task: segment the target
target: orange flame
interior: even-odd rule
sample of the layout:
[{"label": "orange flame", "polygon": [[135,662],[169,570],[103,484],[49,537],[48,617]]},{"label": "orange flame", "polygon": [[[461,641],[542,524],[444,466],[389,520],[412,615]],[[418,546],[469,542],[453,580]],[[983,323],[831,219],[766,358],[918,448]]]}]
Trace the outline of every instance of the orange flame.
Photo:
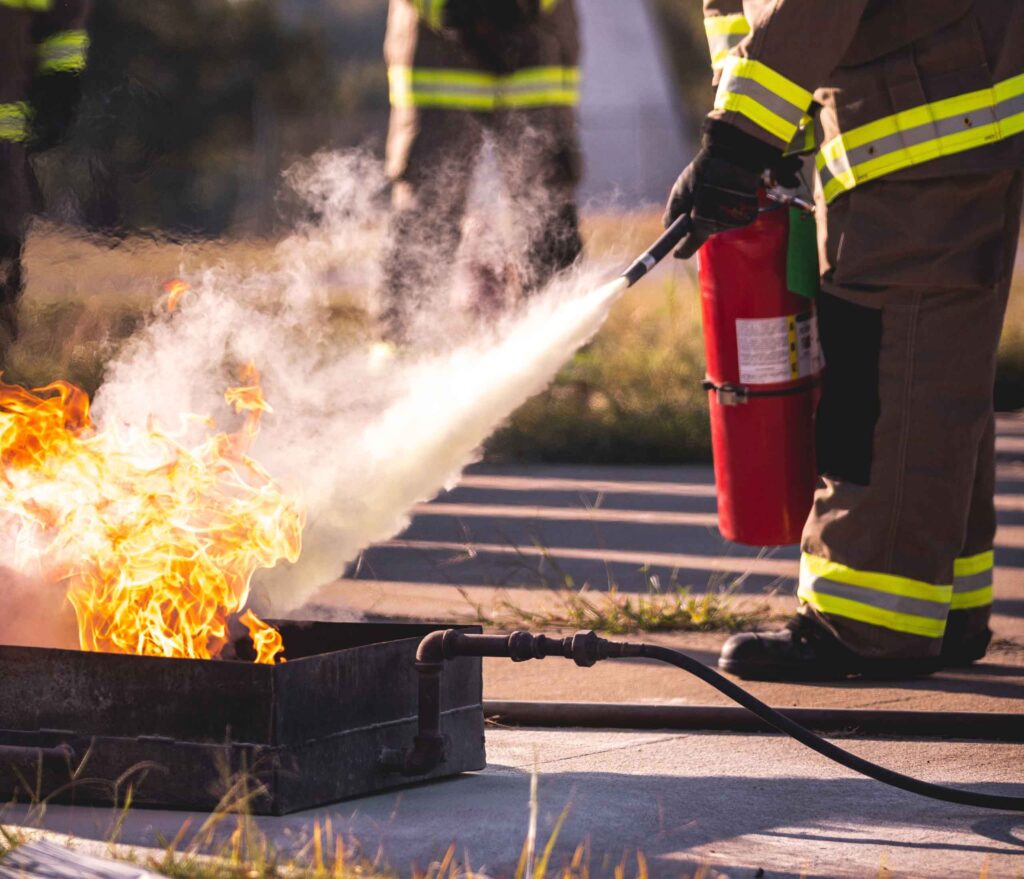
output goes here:
[{"label": "orange flame", "polygon": [[[0,381],[0,524],[16,533],[16,566],[38,565],[45,577],[67,583],[67,596],[77,615],[81,648],[93,651],[208,659],[217,656],[228,640],[228,620],[245,606],[254,570],[298,558],[303,517],[266,471],[247,454],[263,412],[271,411],[260,391],[258,374],[250,364],[243,377],[244,386],[228,389],[226,399],[246,420],[237,433],[214,433],[192,448],[160,430],[97,430],[91,420],[86,392],[64,381],[31,391]],[[279,633],[248,611],[240,619],[252,635],[258,662],[273,663],[283,650]]]},{"label": "orange flame", "polygon": [[163,283],[164,290],[168,295],[166,306],[168,312],[174,312],[182,296],[191,289],[191,285],[180,279],[175,279]]}]

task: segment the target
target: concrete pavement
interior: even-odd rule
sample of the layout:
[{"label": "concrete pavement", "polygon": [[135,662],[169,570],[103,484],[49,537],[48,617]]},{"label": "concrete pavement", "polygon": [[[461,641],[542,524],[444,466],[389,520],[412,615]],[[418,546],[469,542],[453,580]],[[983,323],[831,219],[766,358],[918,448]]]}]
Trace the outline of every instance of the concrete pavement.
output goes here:
[{"label": "concrete pavement", "polygon": [[[488,768],[484,772],[276,819],[259,819],[259,825],[282,850],[299,850],[324,818],[406,875],[413,863],[424,869],[454,841],[460,858],[494,876],[512,876],[528,826],[530,775],[536,771],[539,783],[538,831],[542,846],[564,807],[570,809],[554,853],[559,867],[584,843],[593,877],[612,876],[621,861],[628,876],[637,875],[637,850],[646,857],[651,876],[794,877],[1024,877],[1024,815],[984,811],[925,800],[854,775],[781,736],[582,730],[529,730],[492,727],[487,732]],[[474,604],[490,613],[504,598],[535,610],[559,599],[552,587],[566,583],[641,592],[655,575],[661,584],[688,583],[695,590],[734,588],[744,602],[767,603],[780,613],[792,610],[797,554],[791,549],[763,551],[726,545],[715,531],[713,488],[709,468],[482,468],[473,470],[456,490],[421,508],[404,536],[367,552],[348,577],[323,589],[305,615],[342,616],[357,614],[442,619],[464,618]],[[773,705],[1017,712],[1024,694],[1024,418],[1001,419],[995,646],[986,663],[915,681],[804,686],[757,684],[750,689]],[[716,692],[676,670],[641,662],[603,663],[590,670],[552,660],[523,664],[486,660],[485,698],[700,703],[723,702]],[[1024,745],[905,739],[844,739],[850,750],[884,765],[925,779],[1024,796]],[[189,815],[136,809],[121,817],[107,809],[50,807],[41,822],[50,829],[101,841],[122,818],[121,841],[149,847],[174,836]],[[646,636],[713,663],[724,635],[699,633]],[[16,823],[28,820],[25,810],[12,809],[1,820]]]},{"label": "concrete pavement", "polygon": [[[530,774],[538,774],[538,849],[543,848],[564,808],[568,814],[555,846],[552,866],[562,868],[582,843],[588,852],[591,876],[610,878],[621,861],[627,877],[638,876],[637,851],[646,858],[651,877],[848,877],[1019,877],[1024,874],[1024,816],[955,806],[923,799],[856,776],[783,737],[590,731],[489,730],[487,739],[489,766],[485,772],[284,817],[256,819],[259,827],[284,851],[298,851],[308,843],[314,824],[330,818],[335,830],[358,838],[363,854],[380,857],[407,876],[413,864],[424,871],[454,842],[459,859],[490,876],[512,876],[529,827]],[[962,784],[989,791],[1022,795],[1021,746],[923,741],[846,740],[841,743],[860,755],[932,781]],[[174,837],[187,819],[197,829],[206,816],[135,809],[125,816],[118,839],[129,846],[151,846]],[[107,809],[49,807],[44,823],[49,829],[87,839],[104,839],[121,816]],[[5,821],[18,820],[20,812],[9,811]]]},{"label": "concrete pavement", "polygon": [[[763,606],[782,616],[794,610],[798,555],[795,547],[761,549],[728,544],[717,532],[713,476],[709,467],[491,467],[475,467],[454,490],[419,508],[406,532],[387,544],[367,550],[346,578],[326,586],[300,616],[363,615],[463,621],[478,613],[502,617],[502,601],[535,612],[557,607],[565,583],[600,593],[613,585],[623,593],[645,593],[654,581],[662,588],[686,584],[696,593],[729,589],[738,607]],[[938,710],[1016,711],[1024,694],[1024,416],[1004,416],[999,419],[998,454],[995,641],[986,663],[916,681],[830,685],[753,684],[751,689],[764,700],[780,706],[873,707]],[[720,703],[726,700],[706,686],[671,669],[644,663],[606,663],[593,670],[579,670],[570,664],[532,663],[516,665],[500,660],[485,661],[485,698]],[[648,635],[646,639],[685,650],[713,664],[726,634],[679,633]],[[507,624],[525,628],[522,619]]]}]

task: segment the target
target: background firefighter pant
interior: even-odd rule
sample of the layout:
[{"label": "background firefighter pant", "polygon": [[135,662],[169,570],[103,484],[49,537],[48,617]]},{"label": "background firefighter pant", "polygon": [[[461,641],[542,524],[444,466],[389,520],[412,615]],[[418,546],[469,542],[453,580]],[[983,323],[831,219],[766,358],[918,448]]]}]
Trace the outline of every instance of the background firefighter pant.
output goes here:
[{"label": "background firefighter pant", "polygon": [[946,638],[973,637],[986,632],[992,598],[995,463],[992,401],[996,356],[1019,234],[1022,176],[1017,170],[930,180],[881,180],[856,189],[825,208],[819,197],[819,239],[825,283],[818,314],[827,372],[818,417],[818,463],[822,478],[803,537],[799,595],[806,611],[821,618],[847,646],[863,656],[885,658],[937,656]]},{"label": "background firefighter pant", "polygon": [[554,273],[570,266],[582,251],[574,193],[580,174],[574,107],[553,107],[486,113],[413,107],[392,109],[387,162],[393,185],[393,209],[384,258],[382,322],[389,337],[400,339],[407,328],[409,315],[435,295],[449,278],[462,235],[462,225],[474,169],[488,130],[493,136],[498,167],[513,210],[522,252],[513,255],[522,288],[527,292],[542,287]]}]

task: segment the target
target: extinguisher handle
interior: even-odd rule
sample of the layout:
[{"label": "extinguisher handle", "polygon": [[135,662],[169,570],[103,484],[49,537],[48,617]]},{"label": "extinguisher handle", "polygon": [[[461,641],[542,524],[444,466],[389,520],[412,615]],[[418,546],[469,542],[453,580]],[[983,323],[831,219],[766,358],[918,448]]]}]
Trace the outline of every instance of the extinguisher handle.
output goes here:
[{"label": "extinguisher handle", "polygon": [[683,214],[676,219],[654,243],[623,272],[622,277],[626,279],[627,286],[631,287],[651,270],[666,256],[673,250],[692,229],[692,222],[689,214]]}]

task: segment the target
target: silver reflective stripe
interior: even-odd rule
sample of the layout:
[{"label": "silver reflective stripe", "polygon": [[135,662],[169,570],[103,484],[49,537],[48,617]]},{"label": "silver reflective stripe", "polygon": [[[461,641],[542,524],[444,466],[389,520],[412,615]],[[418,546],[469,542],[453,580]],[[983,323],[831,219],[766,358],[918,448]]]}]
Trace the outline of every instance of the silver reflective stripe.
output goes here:
[{"label": "silver reflective stripe", "polygon": [[459,83],[441,82],[421,82],[413,80],[410,91],[415,94],[453,94],[493,98],[495,91],[495,86],[481,85],[472,85]]},{"label": "silver reflective stripe", "polygon": [[[997,114],[992,108],[982,108],[972,113],[938,120],[888,135],[866,144],[846,151],[846,162],[854,167],[874,159],[898,152],[902,149],[922,145],[939,138],[957,134],[967,129],[993,124],[999,121]],[[1020,101],[1024,110],[1024,95]]]},{"label": "silver reflective stripe", "polygon": [[[943,153],[940,139],[950,137],[970,130],[998,124],[1024,112],[1024,93],[1006,99],[991,106],[977,108],[965,113],[956,113],[913,127],[899,130],[856,147],[842,150],[836,155],[827,159],[819,171],[823,188],[835,179],[868,162],[897,154],[906,149],[923,146],[936,141],[934,155],[923,156],[900,166],[907,167],[941,157]],[[1005,136],[997,132],[990,139],[976,145],[983,146],[990,142],[995,142]],[[873,172],[872,177],[881,176]]]},{"label": "silver reflective stripe", "polygon": [[902,596],[882,591],[834,581],[826,578],[810,576],[801,577],[801,586],[812,590],[817,593],[853,601],[884,610],[913,615],[945,622],[949,608],[947,604]]},{"label": "silver reflective stripe", "polygon": [[791,103],[750,77],[743,75],[737,75],[729,78],[727,82],[723,80],[729,93],[747,96],[763,107],[798,128],[806,113],[806,109]]},{"label": "silver reflective stripe", "polygon": [[61,44],[57,45],[47,46],[44,53],[46,62],[58,62],[62,60],[77,58],[81,56],[83,52],[82,45]]},{"label": "silver reflective stripe", "polygon": [[498,84],[495,88],[499,101],[502,96],[548,92],[552,90],[575,89],[576,84],[558,80],[553,80],[545,82],[541,81],[536,82],[512,85]]},{"label": "silver reflective stripe", "polygon": [[711,56],[714,62],[716,59],[719,66],[721,63],[721,56],[728,54],[732,49],[745,39],[747,33],[727,33],[707,37]]},{"label": "silver reflective stripe", "polygon": [[28,105],[22,102],[14,103],[0,103],[0,142],[20,142],[26,140],[28,133]]},{"label": "silver reflective stripe", "polygon": [[996,105],[996,115],[999,121],[1005,121],[1011,117],[1024,112],[1024,93],[1005,100]]},{"label": "silver reflective stripe", "polygon": [[976,591],[990,587],[993,583],[993,571],[989,569],[970,575],[966,575],[956,576],[954,580],[954,593],[957,594]]}]

